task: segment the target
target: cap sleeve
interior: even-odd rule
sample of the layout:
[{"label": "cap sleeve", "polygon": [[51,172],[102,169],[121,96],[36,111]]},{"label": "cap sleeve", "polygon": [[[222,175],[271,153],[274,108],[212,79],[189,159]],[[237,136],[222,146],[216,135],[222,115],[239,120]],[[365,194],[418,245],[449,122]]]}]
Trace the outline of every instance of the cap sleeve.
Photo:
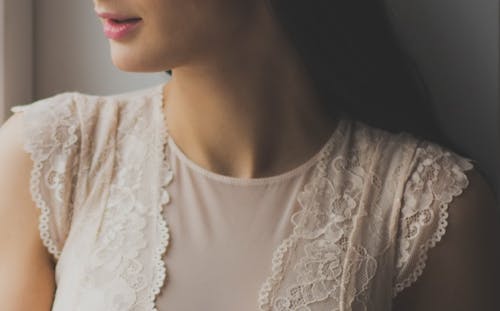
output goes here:
[{"label": "cap sleeve", "polygon": [[436,245],[446,232],[448,213],[448,206],[456,196],[460,195],[468,185],[468,181],[465,171],[474,168],[469,159],[464,158],[436,144],[428,142],[421,142],[417,148],[410,168],[410,172],[404,186],[401,202],[401,207],[398,220],[398,231],[396,241],[396,264],[393,285],[393,296],[395,296],[405,288],[413,284],[423,272],[426,263],[428,250]]},{"label": "cap sleeve", "polygon": [[73,212],[72,199],[78,163],[79,120],[74,102],[75,93],[64,93],[25,105],[11,107],[11,112],[23,112],[24,150],[29,153],[33,163],[30,178],[30,190],[33,201],[40,210],[39,227],[40,235],[44,245],[57,261],[60,255],[69,231]]}]

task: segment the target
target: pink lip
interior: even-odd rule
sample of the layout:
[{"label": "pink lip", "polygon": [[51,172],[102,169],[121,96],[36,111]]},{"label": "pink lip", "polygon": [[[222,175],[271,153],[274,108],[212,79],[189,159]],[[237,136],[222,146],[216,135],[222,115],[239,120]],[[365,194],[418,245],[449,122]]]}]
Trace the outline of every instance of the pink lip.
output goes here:
[{"label": "pink lip", "polygon": [[103,20],[104,32],[105,36],[109,38],[109,39],[118,40],[123,38],[129,34],[139,26],[142,21],[140,18],[110,13],[98,13],[98,16]]}]

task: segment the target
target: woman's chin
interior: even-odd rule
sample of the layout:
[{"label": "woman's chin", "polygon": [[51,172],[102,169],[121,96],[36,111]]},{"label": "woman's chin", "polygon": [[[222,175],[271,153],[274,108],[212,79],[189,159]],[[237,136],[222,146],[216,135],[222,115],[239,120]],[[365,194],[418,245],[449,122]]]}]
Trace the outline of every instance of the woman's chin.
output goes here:
[{"label": "woman's chin", "polygon": [[112,62],[117,69],[128,72],[162,72],[173,66],[172,61],[176,58],[170,53],[165,52],[165,49],[157,48],[150,48],[151,45],[134,43],[125,44],[116,42],[111,42],[110,48],[110,54]]},{"label": "woman's chin", "polygon": [[135,65],[128,63],[125,64],[121,63],[117,63],[113,62],[115,67],[119,70],[125,72],[139,73],[146,72],[151,72],[151,70],[147,70],[143,67],[141,66]]},{"label": "woman's chin", "polygon": [[116,68],[122,71],[127,72],[159,72],[163,70],[155,65],[144,62],[144,58],[127,56],[122,55],[118,55],[112,54],[112,62]]}]

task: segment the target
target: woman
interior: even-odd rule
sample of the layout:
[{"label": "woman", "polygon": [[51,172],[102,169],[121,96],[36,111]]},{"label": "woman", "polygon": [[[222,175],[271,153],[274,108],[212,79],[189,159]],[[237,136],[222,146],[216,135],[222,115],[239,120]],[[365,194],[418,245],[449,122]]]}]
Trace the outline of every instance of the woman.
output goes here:
[{"label": "woman", "polygon": [[[428,117],[424,97],[390,34],[381,5],[370,1],[360,3],[236,1],[94,0],[94,6],[110,42],[113,63],[121,70],[147,72],[171,70],[172,78],[168,83],[149,89],[106,97],[67,92],[13,109],[16,114],[5,123],[0,133],[0,299],[4,310],[435,310],[495,310],[500,307],[494,296],[498,271],[498,214],[491,191],[469,161],[432,141],[435,132]],[[368,123],[396,131],[414,131],[414,135],[377,129]],[[409,106],[399,107],[404,97]],[[405,118],[406,109],[415,122]]]}]

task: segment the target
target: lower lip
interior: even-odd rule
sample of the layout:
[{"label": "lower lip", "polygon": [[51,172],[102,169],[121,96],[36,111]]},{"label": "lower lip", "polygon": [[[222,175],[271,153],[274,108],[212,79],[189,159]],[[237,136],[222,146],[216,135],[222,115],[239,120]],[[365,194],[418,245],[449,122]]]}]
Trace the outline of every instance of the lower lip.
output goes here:
[{"label": "lower lip", "polygon": [[104,19],[104,33],[106,37],[110,39],[117,40],[125,38],[129,34],[138,27],[142,20],[135,20],[128,22],[119,23],[110,19]]}]

